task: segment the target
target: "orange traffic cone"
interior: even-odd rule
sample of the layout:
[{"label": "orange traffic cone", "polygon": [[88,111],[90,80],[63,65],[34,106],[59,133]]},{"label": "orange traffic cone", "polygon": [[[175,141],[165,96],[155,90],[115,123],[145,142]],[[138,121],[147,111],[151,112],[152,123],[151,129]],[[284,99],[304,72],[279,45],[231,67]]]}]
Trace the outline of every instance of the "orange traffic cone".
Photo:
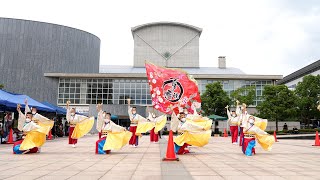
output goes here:
[{"label": "orange traffic cone", "polygon": [[319,136],[318,131],[316,131],[315,142],[315,144],[311,146],[320,146]]},{"label": "orange traffic cone", "polygon": [[224,129],[224,133],[223,137],[228,137],[228,135],[225,127]]},{"label": "orange traffic cone", "polygon": [[49,131],[48,140],[52,140],[52,135],[51,130]]},{"label": "orange traffic cone", "polygon": [[166,157],[162,159],[164,160],[162,161],[179,161],[179,158],[177,158],[174,150],[173,134],[172,130],[170,130],[169,135],[167,148]]},{"label": "orange traffic cone", "polygon": [[9,144],[13,144],[14,143],[13,140],[13,131],[11,128],[10,130],[7,142],[5,143]]},{"label": "orange traffic cone", "polygon": [[274,136],[275,142],[279,142],[277,139],[276,135],[276,131],[274,131]]}]

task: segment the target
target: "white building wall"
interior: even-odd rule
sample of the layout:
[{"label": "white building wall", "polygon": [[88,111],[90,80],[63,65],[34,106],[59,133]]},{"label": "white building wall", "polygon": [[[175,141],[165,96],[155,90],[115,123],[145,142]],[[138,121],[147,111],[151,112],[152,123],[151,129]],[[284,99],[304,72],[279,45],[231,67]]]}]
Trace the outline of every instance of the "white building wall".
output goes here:
[{"label": "white building wall", "polygon": [[[134,67],[144,67],[145,61],[147,60],[157,65],[171,67],[199,67],[199,32],[193,29],[182,26],[173,25],[169,24],[165,25],[160,25],[149,26],[144,28],[139,29],[134,32]],[[172,56],[167,59],[163,57],[167,52]]]},{"label": "white building wall", "polygon": [[[298,82],[302,82],[303,78],[303,77],[296,79],[292,81],[286,83],[285,85],[290,88],[295,89],[296,85],[297,87]],[[309,74],[307,75],[319,75],[320,73],[320,69],[316,71]]]}]

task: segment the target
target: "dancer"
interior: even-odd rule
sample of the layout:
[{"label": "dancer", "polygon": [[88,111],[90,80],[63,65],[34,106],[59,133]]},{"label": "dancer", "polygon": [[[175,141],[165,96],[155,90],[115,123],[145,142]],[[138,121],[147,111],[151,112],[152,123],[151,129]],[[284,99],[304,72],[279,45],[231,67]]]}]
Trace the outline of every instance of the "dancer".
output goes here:
[{"label": "dancer", "polygon": [[[35,119],[33,118],[33,114],[30,112],[25,112],[25,114],[24,115],[21,111],[21,106],[19,103],[17,106],[17,110],[19,114],[18,123],[18,129],[23,132],[23,140],[18,141],[14,143],[13,149],[13,153],[16,154],[23,154],[40,152],[40,148],[46,141],[46,136],[52,128],[54,123],[43,116],[38,115],[37,118],[39,118],[40,119]],[[27,106],[27,101],[26,104]]]},{"label": "dancer", "polygon": [[136,107],[132,107],[131,109],[130,105],[131,99],[127,99],[128,107],[128,112],[131,124],[130,125],[130,131],[132,134],[131,138],[130,139],[129,144],[135,147],[139,146],[138,145],[139,133],[137,136],[136,132],[138,123],[140,121],[146,122],[147,120],[141,116],[142,115],[137,114],[136,109],[137,111]]},{"label": "dancer", "polygon": [[161,129],[165,126],[167,121],[167,117],[166,115],[162,115],[158,117],[157,117],[153,114],[152,116],[150,112],[149,113],[148,119],[141,119],[138,123],[136,131],[136,135],[139,136],[143,133],[150,131],[150,141],[153,142],[158,142],[158,134]]},{"label": "dancer", "polygon": [[247,156],[251,156],[256,153],[255,151],[256,139],[258,142],[264,150],[269,151],[272,149],[272,146],[275,141],[274,137],[265,132],[264,129],[266,128],[267,120],[254,117],[255,116],[249,116],[248,120],[243,124],[244,126],[244,131],[243,129],[244,135],[242,149],[243,153]]},{"label": "dancer", "polygon": [[[244,126],[245,128],[244,124],[247,122],[249,115],[248,115],[246,107],[247,107],[245,103],[243,103],[241,109],[239,108],[236,109],[237,116],[239,116],[240,128],[240,138],[239,142],[240,140],[239,146],[242,146],[243,138],[244,137],[243,130]],[[237,99],[236,104],[237,102],[237,108],[239,103],[239,102]]]},{"label": "dancer", "polygon": [[69,132],[69,144],[72,144],[72,147],[75,148],[77,143],[77,140],[86,134],[92,129],[94,122],[94,117],[90,117],[90,118],[87,117],[82,115],[76,114],[75,108],[70,108],[70,101],[67,101],[67,114],[66,118],[69,123],[70,123]]},{"label": "dancer", "polygon": [[230,114],[229,107],[228,105],[225,107],[227,112],[228,118],[228,124],[230,125],[230,129],[231,135],[232,144],[237,144],[238,134],[239,122],[239,118],[234,110],[233,112],[232,110],[232,114],[231,112]]},{"label": "dancer", "polygon": [[179,113],[179,119],[173,112],[171,119],[171,130],[174,132],[179,131],[177,132],[182,133],[174,139],[175,147],[175,152],[178,154],[185,154],[190,152],[188,148],[187,148],[189,145],[201,147],[209,143],[209,140],[211,136],[211,129],[212,121],[205,117],[199,117],[198,119],[190,120],[185,118],[185,114],[182,112]]},{"label": "dancer", "polygon": [[96,143],[96,154],[109,154],[112,150],[116,149],[120,149],[127,144],[130,139],[132,135],[132,133],[127,131],[125,128],[118,125],[111,121],[111,114],[104,111],[102,111],[102,104],[98,104],[97,109],[98,113],[98,117],[97,124],[101,125],[101,137]]}]

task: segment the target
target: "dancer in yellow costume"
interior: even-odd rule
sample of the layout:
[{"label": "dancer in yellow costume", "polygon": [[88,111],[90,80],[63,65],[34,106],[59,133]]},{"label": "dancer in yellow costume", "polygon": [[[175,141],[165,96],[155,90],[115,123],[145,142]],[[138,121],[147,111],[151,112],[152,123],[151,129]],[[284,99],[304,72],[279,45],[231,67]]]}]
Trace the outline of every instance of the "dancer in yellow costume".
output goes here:
[{"label": "dancer in yellow costume", "polygon": [[261,146],[264,150],[269,151],[272,149],[272,146],[275,141],[274,136],[270,135],[264,131],[267,125],[267,120],[265,119],[261,119],[250,115],[248,118],[247,122],[243,122],[244,127],[243,131],[244,135],[243,142],[242,150],[244,154],[248,156],[252,156],[252,154],[255,154],[255,148],[256,140]]},{"label": "dancer in yellow costume", "polygon": [[[185,118],[185,113],[181,112],[178,118],[173,112],[171,119],[171,130],[174,132],[178,131],[181,134],[174,139],[175,147],[175,152],[178,154],[184,154],[189,153],[189,150],[186,148],[190,145],[199,147],[203,147],[205,145],[209,143],[209,140],[211,136],[211,130],[212,120],[209,119],[200,115],[195,114],[191,116],[187,116],[190,118]],[[191,118],[193,119],[188,119]]]},{"label": "dancer in yellow costume", "polygon": [[70,101],[67,101],[67,114],[66,118],[69,123],[70,123],[69,132],[69,144],[72,144],[72,147],[76,147],[77,140],[85,135],[92,129],[94,122],[94,117],[89,117],[77,114],[76,113],[75,108],[70,108]]},{"label": "dancer in yellow costume", "polygon": [[22,113],[20,108],[21,108],[20,104],[17,105],[17,110],[19,114],[18,125],[18,129],[24,133],[24,139],[20,141],[18,141],[14,143],[13,152],[15,154],[20,154],[33,153],[40,152],[40,148],[46,141],[46,136],[52,128],[54,123],[53,121],[41,115],[36,112],[36,108],[33,108],[33,114],[32,111],[31,113],[26,100],[25,102],[26,106],[25,114]]},{"label": "dancer in yellow costume", "polygon": [[139,136],[143,133],[150,131],[150,138],[151,142],[157,142],[158,140],[158,133],[165,125],[167,121],[167,117],[166,115],[162,115],[158,117],[157,118],[154,114],[152,115],[149,111],[149,115],[147,119],[144,119],[139,121],[137,126],[136,135]]},{"label": "dancer in yellow costume", "polygon": [[102,104],[98,104],[97,109],[98,112],[97,129],[100,129],[102,135],[100,139],[96,142],[96,154],[108,154],[112,151],[110,150],[120,149],[128,143],[132,135],[133,134],[125,129],[125,128],[118,125],[111,121],[111,114],[104,111],[102,111]]}]

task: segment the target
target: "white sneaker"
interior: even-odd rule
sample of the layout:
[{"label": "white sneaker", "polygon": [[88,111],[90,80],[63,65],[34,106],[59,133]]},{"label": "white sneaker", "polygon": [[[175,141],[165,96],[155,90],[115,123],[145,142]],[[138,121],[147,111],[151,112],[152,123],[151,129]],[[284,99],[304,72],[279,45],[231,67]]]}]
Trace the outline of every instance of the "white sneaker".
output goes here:
[{"label": "white sneaker", "polygon": [[72,147],[75,148],[76,146],[77,145],[73,144]]},{"label": "white sneaker", "polygon": [[38,153],[42,152],[41,151],[41,148],[38,148],[37,154]]},{"label": "white sneaker", "polygon": [[137,145],[132,146],[136,148],[137,148]]}]

